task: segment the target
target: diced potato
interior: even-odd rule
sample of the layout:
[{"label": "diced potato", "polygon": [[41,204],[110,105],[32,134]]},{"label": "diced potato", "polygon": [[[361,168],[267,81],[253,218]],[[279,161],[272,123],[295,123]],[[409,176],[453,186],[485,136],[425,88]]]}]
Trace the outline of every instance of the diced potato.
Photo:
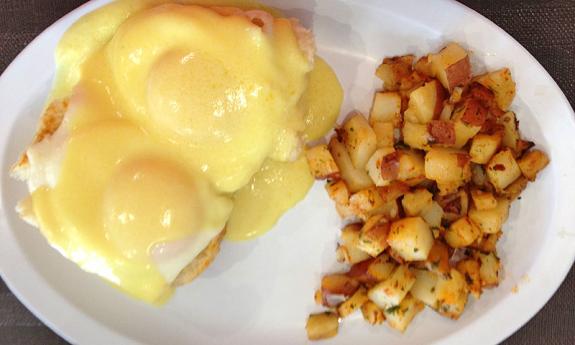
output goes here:
[{"label": "diced potato", "polygon": [[384,313],[388,323],[392,328],[396,329],[403,333],[414,318],[424,307],[423,303],[413,297],[412,295],[408,294],[401,302],[399,305],[389,308],[385,309]]},{"label": "diced potato", "polygon": [[411,186],[417,185],[425,179],[425,164],[423,155],[417,152],[413,151],[401,150],[399,158],[399,168],[397,176],[398,180],[403,182],[408,185]]},{"label": "diced potato", "polygon": [[480,270],[479,272],[481,280],[481,285],[484,287],[493,287],[499,285],[499,281],[500,261],[498,257],[493,253],[486,254],[478,253],[478,257],[480,261]]},{"label": "diced potato", "polygon": [[530,181],[534,181],[538,172],[545,168],[549,163],[549,159],[545,153],[539,150],[534,150],[527,153],[520,159],[519,158],[518,164],[523,175]]},{"label": "diced potato", "polygon": [[469,161],[469,157],[466,152],[442,148],[433,148],[425,155],[425,174],[426,178],[436,181],[442,195],[450,194],[454,192],[471,178],[471,171]]},{"label": "diced potato", "polygon": [[363,287],[360,287],[351,297],[341,304],[339,305],[337,309],[339,316],[343,318],[351,314],[356,310],[360,308],[365,302],[369,301],[367,294],[367,290]]},{"label": "diced potato", "polygon": [[493,194],[489,192],[482,191],[478,189],[473,189],[470,193],[474,204],[476,209],[480,211],[494,209],[497,205],[497,201]]},{"label": "diced potato", "polygon": [[425,263],[427,269],[436,273],[445,274],[449,273],[450,269],[449,258],[450,258],[449,249],[446,244],[439,240],[435,240],[427,259]]},{"label": "diced potato", "polygon": [[372,325],[377,325],[382,324],[385,320],[385,316],[383,310],[379,308],[376,304],[368,300],[367,302],[363,304],[361,308],[362,314],[365,320]]},{"label": "diced potato", "polygon": [[377,122],[372,125],[375,135],[376,133],[377,144],[377,148],[382,148],[393,147],[395,143],[395,125],[391,122]]},{"label": "diced potato", "polygon": [[368,268],[376,259],[370,257],[365,260],[352,265],[349,270],[346,274],[347,276],[352,278],[363,284],[367,284],[371,285],[372,284],[377,283],[377,280],[368,273]]},{"label": "diced potato", "polygon": [[515,96],[516,88],[515,82],[513,81],[510,70],[507,67],[502,69],[486,74],[477,78],[477,82],[490,89],[495,95],[495,101],[500,109],[506,111],[510,106]]},{"label": "diced potato", "polygon": [[436,292],[436,287],[438,280],[438,276],[436,273],[426,270],[415,270],[416,281],[412,288],[411,287],[410,293],[417,299],[434,309],[436,309],[438,304]]},{"label": "diced potato", "polygon": [[520,139],[520,135],[518,129],[518,123],[516,119],[515,113],[511,112],[507,112],[499,119],[499,123],[503,126],[504,132],[503,136],[502,141],[503,146],[507,147],[515,151],[516,151],[518,146],[517,144]]},{"label": "diced potato", "polygon": [[416,279],[415,276],[407,265],[400,265],[387,280],[379,283],[373,287],[368,292],[368,298],[379,307],[383,309],[391,308],[391,307],[399,305],[414,284]]},{"label": "diced potato", "polygon": [[344,205],[348,204],[349,200],[350,193],[345,182],[342,180],[338,180],[336,181],[328,182],[325,187],[328,193],[329,197],[337,203],[344,204]]},{"label": "diced potato", "polygon": [[388,185],[384,187],[378,188],[380,195],[385,202],[390,202],[395,201],[402,196],[409,192],[409,186],[402,182],[398,181],[394,181]]},{"label": "diced potato", "polygon": [[377,92],[374,97],[372,108],[370,114],[369,123],[373,126],[379,122],[388,122],[393,124],[391,125],[398,125],[401,121],[401,106],[402,102],[400,94],[397,92]]},{"label": "diced potato", "polygon": [[343,138],[343,142],[348,152],[354,167],[358,169],[364,169],[367,162],[377,147],[377,138],[372,128],[365,117],[361,114],[357,113],[347,120],[342,127],[340,134]]},{"label": "diced potato", "polygon": [[481,280],[480,275],[480,266],[478,262],[474,259],[466,259],[458,262],[456,267],[459,272],[464,276],[468,286],[469,290],[474,297],[478,299],[482,292]]},{"label": "diced potato", "polygon": [[350,157],[343,143],[339,142],[335,136],[330,140],[329,147],[330,151],[334,159],[340,170],[341,177],[345,182],[347,187],[351,193],[373,186],[373,182],[364,169],[358,169],[353,165]]},{"label": "diced potato", "polygon": [[395,263],[391,261],[388,255],[383,254],[378,257],[369,264],[367,271],[368,275],[372,277],[379,282],[383,281],[389,278],[393,272],[396,267]]},{"label": "diced potato", "polygon": [[417,72],[428,77],[433,77],[432,67],[431,62],[431,58],[430,60],[429,56],[426,56],[422,57],[415,63],[414,68]]},{"label": "diced potato", "polygon": [[413,55],[405,55],[407,56],[402,56],[384,59],[382,64],[376,69],[376,76],[384,82],[384,89],[392,91],[398,90],[402,79],[407,77],[411,74],[414,57]]},{"label": "diced potato", "polygon": [[409,261],[426,260],[434,241],[433,235],[427,223],[420,217],[407,217],[391,223],[391,229],[388,236],[387,241],[391,248],[393,248],[404,260]]},{"label": "diced potato", "polygon": [[468,53],[460,46],[454,43],[450,43],[438,53],[430,55],[432,67],[431,69],[434,76],[438,78],[444,88],[452,92],[456,86],[465,86],[471,79],[471,67]]},{"label": "diced potato", "polygon": [[318,340],[331,338],[337,335],[338,331],[339,323],[339,317],[336,313],[330,312],[323,312],[325,313],[314,314],[310,314],[307,321],[306,326],[307,335],[309,340]]},{"label": "diced potato", "polygon": [[420,215],[426,222],[431,228],[438,228],[441,226],[441,222],[444,214],[442,207],[435,201],[433,201],[430,206],[426,208],[421,211]]},{"label": "diced potato", "polygon": [[402,129],[403,141],[405,144],[410,146],[411,148],[423,150],[429,150],[431,146],[429,144],[432,140],[431,134],[429,133],[428,128],[426,124],[421,124],[409,122],[406,121],[404,124]]},{"label": "diced potato", "polygon": [[309,149],[305,151],[306,156],[310,169],[312,173],[316,179],[328,179],[326,178],[334,179],[339,178],[339,169],[332,156],[327,146],[328,145],[319,145]]},{"label": "diced potato", "polygon": [[407,216],[418,216],[424,210],[432,206],[433,196],[427,189],[420,188],[412,192],[405,194],[402,202],[403,208]]},{"label": "diced potato", "polygon": [[468,297],[468,288],[464,276],[455,269],[451,269],[448,275],[439,275],[436,287],[436,293],[438,301],[438,312],[443,315],[454,319],[458,319],[464,310]]},{"label": "diced potato", "polygon": [[351,296],[358,289],[359,285],[358,281],[344,274],[331,274],[323,277],[321,283],[321,289],[324,294],[338,295]]},{"label": "diced potato", "polygon": [[463,148],[467,143],[468,141],[478,134],[481,129],[481,126],[476,126],[464,123],[460,117],[460,112],[456,112],[453,116],[454,120],[453,120],[455,135],[455,142],[453,147],[459,149]]},{"label": "diced potato", "polygon": [[343,245],[338,247],[338,253],[343,256],[343,262],[350,264],[354,264],[365,260],[370,258],[370,255],[359,249],[360,237],[360,233],[362,226],[361,224],[354,223],[348,225],[342,229],[341,236],[342,241]]},{"label": "diced potato", "polygon": [[337,212],[341,219],[346,220],[357,220],[359,219],[352,208],[347,202],[347,204],[335,203],[335,207]]},{"label": "diced potato", "polygon": [[501,144],[502,138],[502,133],[497,133],[492,135],[479,134],[472,138],[472,142],[469,153],[471,157],[471,161],[478,164],[486,164],[498,150]]},{"label": "diced potato", "polygon": [[462,248],[467,246],[473,243],[480,235],[481,231],[475,224],[470,221],[468,217],[463,217],[452,223],[449,228],[445,234],[445,240],[451,247],[456,248]]},{"label": "diced potato", "polygon": [[518,198],[523,191],[527,187],[528,183],[528,179],[523,176],[521,176],[504,190],[502,194],[507,200],[512,201],[513,201]]},{"label": "diced potato", "polygon": [[490,183],[495,187],[497,191],[503,191],[508,186],[521,176],[521,170],[510,149],[504,149],[493,156],[486,167],[486,172]]},{"label": "diced potato", "polygon": [[[369,176],[372,180],[375,185],[379,187],[388,185],[392,180],[388,178],[391,176],[382,176],[382,165],[386,156],[395,152],[395,149],[392,147],[383,147],[385,148],[380,148],[375,151],[368,161],[366,165],[367,172]],[[399,162],[398,160],[397,171],[399,168]]]},{"label": "diced potato", "polygon": [[322,306],[326,304],[323,294],[321,290],[322,289],[319,289],[315,291],[314,296],[314,300],[317,305],[322,305]]},{"label": "diced potato", "polygon": [[482,236],[473,244],[470,247],[477,249],[484,253],[488,253],[495,252],[496,250],[496,245],[498,240],[501,236],[503,232],[496,232],[498,233],[490,234],[486,234]]},{"label": "diced potato", "polygon": [[510,204],[509,200],[501,198],[497,200],[497,204],[495,208],[488,210],[483,210],[481,211],[473,207],[469,210],[469,218],[475,225],[481,229],[482,233],[487,234],[493,234],[498,233],[501,229],[503,223],[504,223],[508,216]]},{"label": "diced potato", "polygon": [[368,219],[362,228],[359,237],[358,248],[363,251],[374,257],[378,256],[381,253],[388,247],[387,240],[390,229],[390,224],[380,215],[375,215]]},{"label": "diced potato", "polygon": [[446,97],[446,93],[444,89],[438,81],[432,80],[410,93],[408,107],[405,111],[404,114],[405,121],[414,123],[425,124],[429,123],[432,119],[437,119],[443,108],[443,103]]},{"label": "diced potato", "polygon": [[378,191],[375,187],[371,187],[357,192],[350,196],[349,205],[353,211],[356,216],[365,221],[372,216],[378,214],[382,214],[386,209],[387,205],[381,197]]}]

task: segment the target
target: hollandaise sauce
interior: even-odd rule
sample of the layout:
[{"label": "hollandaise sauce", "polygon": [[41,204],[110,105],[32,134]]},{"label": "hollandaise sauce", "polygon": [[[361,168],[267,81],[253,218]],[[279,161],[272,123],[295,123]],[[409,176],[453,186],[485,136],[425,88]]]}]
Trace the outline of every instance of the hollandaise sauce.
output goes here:
[{"label": "hollandaise sauce", "polygon": [[[196,1],[127,0],[115,2],[80,19],[64,36],[57,50],[57,75],[50,101],[68,98],[69,104],[64,121],[54,136],[65,140],[43,142],[30,148],[28,154],[31,160],[49,150],[62,150],[57,182],[32,189],[31,204],[39,227],[50,243],[64,255],[85,270],[99,275],[134,297],[159,305],[171,295],[173,279],[226,227],[229,240],[249,240],[268,231],[282,214],[303,198],[313,183],[306,160],[301,154],[305,140],[314,140],[324,135],[334,125],[340,109],[342,90],[331,68],[318,57],[311,59],[296,29],[297,23],[250,1]],[[39,165],[38,171],[50,169]]]}]

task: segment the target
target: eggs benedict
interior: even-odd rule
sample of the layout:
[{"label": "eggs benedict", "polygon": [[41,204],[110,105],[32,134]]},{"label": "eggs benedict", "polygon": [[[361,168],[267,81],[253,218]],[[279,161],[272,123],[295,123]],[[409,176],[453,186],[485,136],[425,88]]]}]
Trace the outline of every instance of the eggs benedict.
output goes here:
[{"label": "eggs benedict", "polygon": [[[269,230],[282,214],[305,196],[313,181],[306,162],[300,155],[308,133],[331,127],[338,115],[341,102],[341,89],[329,66],[315,56],[313,36],[294,19],[283,18],[255,3],[234,1],[188,1],[182,2],[125,0],[115,2],[81,19],[63,36],[56,53],[57,77],[33,144],[29,146],[13,170],[13,176],[27,182],[30,196],[18,205],[17,210],[24,219],[38,228],[54,248],[85,270],[98,275],[130,295],[153,304],[161,304],[171,295],[174,287],[191,281],[211,263],[227,230],[229,239],[238,240],[253,238]],[[326,83],[332,85],[333,94],[320,96],[318,90]],[[261,210],[261,201],[271,203],[269,209]],[[317,110],[325,115],[317,121]]]}]

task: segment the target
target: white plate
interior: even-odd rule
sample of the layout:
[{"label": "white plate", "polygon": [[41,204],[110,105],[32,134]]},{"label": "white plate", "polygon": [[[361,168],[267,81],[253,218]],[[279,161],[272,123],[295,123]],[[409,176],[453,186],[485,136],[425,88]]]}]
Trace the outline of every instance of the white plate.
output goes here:
[{"label": "white plate", "polygon": [[[225,243],[215,263],[194,283],[178,290],[174,299],[163,308],[157,309],[129,299],[94,276],[82,272],[49,247],[39,233],[19,220],[13,210],[15,203],[26,193],[23,184],[10,180],[7,169],[28,143],[33,132],[54,72],[53,51],[61,34],[79,17],[108,1],[92,1],[63,18],[41,35],[17,58],[0,79],[0,102],[2,109],[0,132],[2,200],[2,214],[0,228],[0,271],[4,280],[23,303],[54,330],[71,342],[85,344],[266,344],[270,343],[293,344],[307,343],[304,328],[307,314],[315,310],[313,295],[322,274],[336,268],[334,250],[340,222],[320,183],[316,185],[305,200],[283,217],[273,231],[256,241],[240,244]],[[506,33],[478,14],[454,2],[441,0],[339,1],[334,0],[294,1],[271,0],[265,2],[283,9],[314,29],[320,52],[336,70],[346,90],[345,112],[355,109],[367,111],[377,84],[373,74],[376,64],[384,56],[412,53],[421,54],[438,49],[448,40],[459,41],[471,49],[476,69],[510,66],[519,88],[513,108],[520,115],[522,132],[550,154],[552,163],[514,206],[499,247],[504,266],[504,279],[499,288],[485,293],[478,302],[470,298],[469,306],[459,321],[455,322],[440,317],[428,310],[418,316],[405,334],[401,335],[387,327],[370,327],[356,315],[345,320],[333,344],[362,343],[424,344],[435,342],[445,344],[494,344],[504,339],[526,322],[547,302],[565,277],[575,258],[575,219],[572,208],[575,203],[575,147],[572,143],[575,133],[573,111],[554,81],[532,56]]]}]

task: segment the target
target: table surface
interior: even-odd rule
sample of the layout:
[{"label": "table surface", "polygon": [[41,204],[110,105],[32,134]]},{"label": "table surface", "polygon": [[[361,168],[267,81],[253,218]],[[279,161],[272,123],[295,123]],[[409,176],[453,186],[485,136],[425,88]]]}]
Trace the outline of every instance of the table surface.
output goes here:
[{"label": "table surface", "polygon": [[[575,107],[575,0],[561,1],[515,0],[460,0],[465,4],[487,17],[508,32],[532,53],[557,82],[570,101],[571,105]],[[58,19],[84,2],[79,0],[3,0],[0,10],[0,71],[4,70],[7,66],[26,45],[44,29]],[[568,276],[558,291],[545,307],[529,322],[503,343],[507,345],[524,344],[575,344],[575,269],[572,268]],[[67,344],[30,313],[11,293],[0,279],[0,344],[40,344],[44,345]]]}]

